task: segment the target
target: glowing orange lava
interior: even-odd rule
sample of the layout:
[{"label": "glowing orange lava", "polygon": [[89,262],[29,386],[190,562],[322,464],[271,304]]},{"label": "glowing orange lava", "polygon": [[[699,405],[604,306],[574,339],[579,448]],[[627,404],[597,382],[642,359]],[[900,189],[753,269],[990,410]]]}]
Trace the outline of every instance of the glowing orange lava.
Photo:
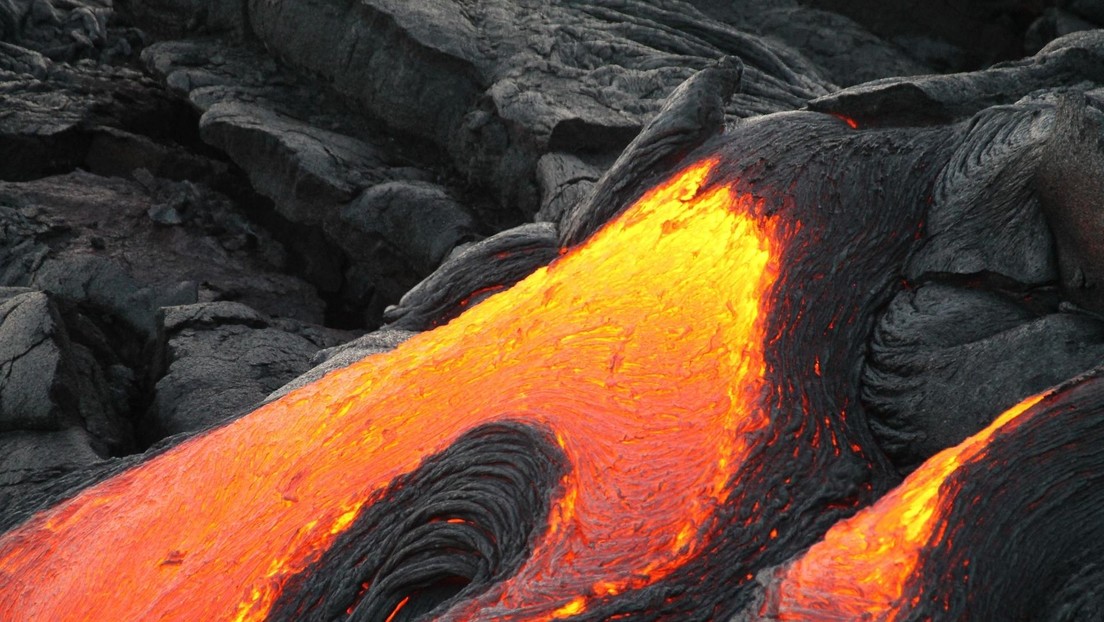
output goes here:
[{"label": "glowing orange lava", "polygon": [[784,240],[773,222],[756,216],[752,200],[723,187],[701,188],[715,161],[692,166],[653,191],[585,243],[505,292],[492,296],[447,325],[412,338],[392,352],[361,361],[223,427],[190,440],[76,496],[0,537],[0,618],[7,620],[263,620],[287,579],[314,561],[390,483],[477,426],[507,419],[552,429],[571,465],[552,507],[547,531],[514,577],[448,614],[453,619],[490,618],[518,611],[533,619],[552,619],[584,612],[590,599],[656,582],[694,555],[748,450],[747,436],[768,424],[763,408],[765,324]]},{"label": "glowing orange lava", "polygon": [[908,608],[909,603],[904,602],[907,583],[914,574],[924,548],[942,536],[944,514],[952,497],[944,485],[957,469],[983,456],[993,434],[1009,432],[1025,420],[1021,416],[1048,395],[1044,393],[1027,398],[1001,415],[987,427],[958,445],[936,454],[915,471],[898,487],[858,514],[833,526],[823,539],[780,573],[779,583],[770,586],[760,615],[767,619],[794,621],[820,621],[891,620]]}]

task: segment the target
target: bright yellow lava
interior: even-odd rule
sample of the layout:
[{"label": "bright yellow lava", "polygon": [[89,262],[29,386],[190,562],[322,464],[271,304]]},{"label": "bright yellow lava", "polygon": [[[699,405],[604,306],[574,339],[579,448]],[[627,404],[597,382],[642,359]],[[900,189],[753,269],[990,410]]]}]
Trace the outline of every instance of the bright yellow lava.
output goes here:
[{"label": "bright yellow lava", "polygon": [[512,610],[540,620],[586,610],[589,599],[656,582],[695,555],[732,478],[748,455],[748,436],[769,422],[763,408],[765,331],[784,241],[774,223],[757,216],[753,201],[724,187],[701,188],[716,162],[706,161],[688,168],[648,194],[584,244],[508,290],[487,299],[444,327],[416,336],[393,351],[361,361],[219,429],[194,438],[76,496],[0,537],[0,620],[262,620],[291,576],[304,570],[326,550],[373,496],[475,427],[493,422],[513,420],[550,429],[572,465],[553,501],[547,531],[514,577],[446,615],[453,619],[492,619]]},{"label": "bright yellow lava", "polygon": [[902,600],[908,580],[913,576],[924,547],[940,534],[947,497],[943,484],[961,466],[970,462],[984,452],[991,437],[999,431],[1006,431],[1015,426],[1020,416],[1047,396],[1047,392],[1027,398],[1003,413],[986,428],[962,442],[931,457],[898,487],[858,514],[833,526],[823,539],[785,570],[781,583],[767,599],[763,612],[778,620],[839,621],[893,619],[906,604]]}]

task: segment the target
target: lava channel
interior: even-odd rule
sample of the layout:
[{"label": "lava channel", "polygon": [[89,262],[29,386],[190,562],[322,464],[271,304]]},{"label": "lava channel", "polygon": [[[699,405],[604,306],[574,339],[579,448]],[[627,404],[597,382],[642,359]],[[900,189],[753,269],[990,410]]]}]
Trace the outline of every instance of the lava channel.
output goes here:
[{"label": "lava channel", "polygon": [[441,617],[456,619],[517,617],[549,619],[580,614],[596,599],[655,583],[696,555],[750,449],[750,438],[769,423],[764,404],[766,325],[787,230],[754,208],[754,200],[723,185],[702,185],[717,162],[706,159],[654,189],[583,244],[510,289],[492,296],[441,328],[413,337],[396,349],[349,366],[231,423],[196,436],[45,511],[0,537],[0,617],[6,620],[264,620],[289,579],[308,568],[394,482],[478,427],[507,421],[550,431],[570,466],[555,488],[542,532],[516,573],[476,598],[457,603]]}]

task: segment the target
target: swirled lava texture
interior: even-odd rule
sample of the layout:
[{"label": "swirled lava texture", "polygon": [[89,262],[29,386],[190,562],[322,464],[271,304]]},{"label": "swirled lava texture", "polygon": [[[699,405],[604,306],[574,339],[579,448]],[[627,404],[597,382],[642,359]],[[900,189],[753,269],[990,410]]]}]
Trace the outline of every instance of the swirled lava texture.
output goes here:
[{"label": "swirled lava texture", "polygon": [[[441,615],[457,619],[520,617],[550,619],[585,612],[592,599],[655,583],[696,553],[749,450],[749,436],[768,425],[763,402],[765,325],[778,268],[781,228],[752,209],[752,201],[724,186],[702,186],[715,162],[694,165],[650,192],[591,239],[505,292],[495,295],[442,328],[414,337],[393,351],[345,368],[227,425],[188,440],[35,516],[0,539],[0,618],[7,620],[264,620],[289,579],[309,566],[395,482],[479,427],[506,422],[545,432],[569,465],[551,489],[541,534],[510,578]],[[462,517],[436,517],[446,524],[465,522]],[[404,598],[391,607],[394,618],[408,601]]]},{"label": "swirled lava texture", "polygon": [[1098,516],[1104,505],[1104,452],[1100,449],[1104,431],[1104,384],[1098,374],[1026,399],[999,416],[986,428],[959,444],[934,455],[880,501],[830,529],[822,540],[795,561],[776,570],[768,584],[757,619],[829,621],[931,619],[962,620],[1097,619],[1104,603],[1099,581],[1104,574],[1104,529]]}]

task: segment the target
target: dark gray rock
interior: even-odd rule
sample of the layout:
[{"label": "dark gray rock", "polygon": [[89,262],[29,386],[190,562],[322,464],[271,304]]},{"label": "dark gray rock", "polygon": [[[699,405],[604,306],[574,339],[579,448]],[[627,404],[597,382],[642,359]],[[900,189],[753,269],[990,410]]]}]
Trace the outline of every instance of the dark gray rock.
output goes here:
[{"label": "dark gray rock", "polygon": [[107,177],[130,177],[140,170],[148,171],[154,177],[170,180],[226,185],[226,179],[229,175],[229,165],[204,153],[196,153],[171,142],[159,141],[145,135],[107,126],[99,126],[89,130],[87,148],[81,168],[97,175]]},{"label": "dark gray rock", "polygon": [[1085,20],[1092,22],[1099,27],[1104,26],[1104,6],[1094,0],[1064,0],[1058,4],[1064,5],[1065,10]]},{"label": "dark gray rock", "polygon": [[1032,18],[1054,2],[1024,2],[1020,0],[987,0],[976,2],[948,4],[910,0],[802,0],[802,4],[844,15],[851,18],[882,39],[896,44],[908,55],[931,66],[934,72],[952,72],[972,70],[1023,55],[1023,33]]},{"label": "dark gray rock", "polygon": [[1041,284],[1054,281],[1057,277],[1054,246],[1033,180],[1046,158],[1044,147],[1053,129],[1055,108],[1050,103],[1029,101],[1018,105],[995,107],[980,113],[969,123],[963,141],[949,162],[939,174],[932,192],[924,240],[907,267],[907,277],[915,281],[931,273],[969,274],[986,272],[1000,274],[1026,284]]},{"label": "dark gray rock", "polygon": [[[74,173],[27,182],[0,184],[0,243],[0,284],[32,286],[113,314],[147,337],[154,334],[157,311],[161,306],[206,300],[237,299],[273,314],[321,323],[324,305],[308,284],[280,272],[287,260],[279,245],[265,231],[244,221],[225,197],[198,184],[160,180],[147,173],[137,174],[144,182]],[[173,210],[183,224],[165,227],[164,210]]]},{"label": "dark gray rock", "polygon": [[113,0],[3,0],[0,4],[0,41],[5,41],[40,52],[54,60],[68,62],[91,60],[104,63],[128,59],[142,40],[142,34],[134,28],[115,26],[116,16]]},{"label": "dark gray rock", "polygon": [[1044,11],[1042,16],[1035,20],[1025,34],[1024,51],[1029,54],[1034,54],[1055,39],[1076,32],[1094,29],[1100,26],[1084,19],[1072,12],[1055,7],[1050,7]]},{"label": "dark gray rock", "polygon": [[1024,398],[1052,386],[1104,362],[1104,321],[1097,317],[1029,306],[1032,294],[990,291],[935,284],[897,295],[876,327],[863,374],[863,399],[872,416],[871,425],[881,445],[901,470],[907,473],[936,452],[956,444],[986,426],[995,417]]},{"label": "dark gray rock", "polygon": [[38,52],[8,43],[0,42],[0,70],[10,78],[20,76],[28,76],[35,79],[42,80],[47,77],[51,63],[48,59]]},{"label": "dark gray rock", "polygon": [[286,60],[331,80],[334,87],[398,130],[414,134],[447,150],[458,170],[498,190],[501,203],[535,214],[540,202],[533,177],[538,158],[549,151],[618,153],[656,112],[668,94],[695,71],[726,54],[741,58],[748,67],[746,83],[727,109],[738,116],[795,108],[829,89],[815,67],[783,44],[769,43],[710,18],[685,3],[674,0],[644,3],[606,0],[528,5],[496,0],[472,4],[447,0],[413,3],[373,0],[351,4],[331,0],[321,7],[283,0],[275,2],[250,1],[250,21],[257,36]]},{"label": "dark gray rock", "polygon": [[747,32],[753,32],[785,43],[820,68],[826,77],[837,85],[848,86],[881,78],[935,72],[934,68],[924,64],[897,45],[873,33],[857,22],[840,13],[817,9],[797,0],[744,0],[740,2],[730,2],[723,0],[688,0],[703,12]]},{"label": "dark gray rock", "polygon": [[975,116],[957,152],[938,177],[932,196],[925,240],[908,265],[907,276],[913,280],[939,273],[969,274],[982,273],[998,274],[1024,284],[1040,285],[1060,280],[1067,300],[1098,311],[1104,309],[1103,276],[1097,267],[1104,255],[1100,240],[1104,233],[1104,198],[1104,143],[1101,125],[1104,117],[1081,93],[1067,96],[1027,98],[1013,106],[992,107]]},{"label": "dark gray rock", "polygon": [[806,7],[794,7],[764,12],[754,17],[755,31],[778,38],[800,52],[820,67],[828,79],[841,86],[849,86],[891,76],[903,76],[931,73],[931,68],[906,54],[901,47],[878,37],[847,17],[839,14]]},{"label": "dark gray rock", "polygon": [[64,325],[56,308],[42,292],[20,288],[0,288],[0,431],[27,430],[54,431],[80,423],[76,396],[73,391],[71,349]]},{"label": "dark gray rock", "polygon": [[85,430],[79,427],[70,427],[57,431],[26,431],[0,432],[0,511],[18,505],[26,499],[37,495],[60,476],[84,470],[104,459],[93,447],[93,441]]},{"label": "dark gray rock", "polygon": [[432,184],[433,175],[412,163],[411,150],[385,138],[326,96],[326,89],[316,81],[287,70],[255,50],[202,38],[193,40],[162,42],[142,51],[145,65],[204,114],[199,125],[203,140],[224,152],[247,173],[253,189],[271,200],[279,218],[287,223],[285,241],[302,260],[300,273],[321,290],[339,298],[335,304],[346,323],[375,326],[384,307],[392,303],[417,280],[432,270],[456,243],[472,238],[479,226],[469,209],[461,207],[444,187]]},{"label": "dark gray rock", "polygon": [[373,186],[325,221],[324,228],[327,237],[343,251],[346,261],[341,295],[346,302],[360,309],[364,325],[378,326],[383,311],[419,280],[432,272],[456,245],[478,239],[473,216],[440,186],[425,182],[391,182]]},{"label": "dark gray rock", "polygon": [[[203,161],[199,156],[181,154],[174,160],[171,155],[182,151],[177,143],[187,139],[179,133],[194,132],[194,115],[187,105],[170,96],[155,82],[132,70],[85,64],[77,66],[52,62],[37,53],[10,46],[0,46],[0,146],[0,180],[26,180],[52,174],[68,172],[79,166],[88,166],[92,146],[97,137],[108,131],[130,135],[145,135],[148,140],[162,144],[164,169],[171,169],[181,162]],[[157,166],[155,160],[145,166]]]},{"label": "dark gray rock", "polygon": [[351,137],[321,129],[255,105],[222,102],[213,105],[202,117],[200,127],[204,140],[224,151],[247,172],[255,189],[273,200],[277,211],[293,222],[315,226],[356,197],[364,189],[380,183],[402,179],[425,179],[429,175],[408,167],[394,169],[387,164],[385,155],[370,145]]},{"label": "dark gray rock", "polygon": [[262,102],[270,104],[283,103],[280,93],[292,86],[298,96],[310,100],[307,94],[299,91],[297,82],[280,71],[278,63],[272,58],[242,45],[233,45],[220,38],[201,36],[187,39],[160,41],[145,47],[139,55],[147,72],[161,80],[169,90],[185,98],[200,111],[206,111],[212,105],[223,101]]},{"label": "dark gray rock", "polygon": [[1104,80],[1104,29],[1074,33],[1053,41],[1033,57],[1006,63],[981,71],[955,74],[889,78],[847,88],[809,102],[809,109],[839,114],[852,118],[861,126],[898,125],[924,125],[950,122],[967,118],[988,107],[1012,104],[1034,92],[1045,90],[1090,89]]},{"label": "dark gray rock", "polygon": [[476,238],[476,224],[473,216],[439,185],[423,182],[391,182],[372,186],[328,221],[324,230],[356,261],[371,261],[371,247],[380,244],[389,244],[409,262],[416,276],[427,275],[438,266],[448,253],[459,244],[469,242]]},{"label": "dark gray rock", "polygon": [[270,318],[242,304],[230,302],[216,302],[164,308],[161,325],[160,350],[165,372],[157,382],[154,398],[144,424],[144,433],[149,441],[170,435],[200,430],[251,410],[260,405],[267,395],[308,369],[313,356],[319,349],[336,345],[348,339],[349,334],[307,325],[291,320]]},{"label": "dark gray rock", "polygon": [[66,320],[52,300],[44,292],[22,288],[0,288],[0,431],[57,431],[78,426],[90,435],[89,442],[102,454],[134,451],[133,425],[128,419],[131,399],[134,394],[132,373],[123,365],[105,365],[91,348],[86,346],[88,326],[75,326],[77,339],[71,339]]},{"label": "dark gray rock", "polygon": [[132,18],[142,24],[143,28],[161,37],[179,37],[190,34],[219,33],[234,37],[241,37],[247,34],[245,4],[240,0],[130,0],[126,5],[126,10]]},{"label": "dark gray rock", "polygon": [[541,199],[541,206],[535,216],[537,222],[559,223],[570,210],[590,196],[594,185],[608,168],[610,163],[603,162],[595,163],[576,155],[558,152],[552,152],[541,157],[537,164],[536,173]]},{"label": "dark gray rock", "polygon": [[1104,113],[1090,105],[1083,97],[1073,96],[1060,100],[1053,128],[1042,154],[1042,163],[1033,180],[1057,250],[1058,269],[1063,293],[1068,300],[1097,312],[1104,312]]}]

